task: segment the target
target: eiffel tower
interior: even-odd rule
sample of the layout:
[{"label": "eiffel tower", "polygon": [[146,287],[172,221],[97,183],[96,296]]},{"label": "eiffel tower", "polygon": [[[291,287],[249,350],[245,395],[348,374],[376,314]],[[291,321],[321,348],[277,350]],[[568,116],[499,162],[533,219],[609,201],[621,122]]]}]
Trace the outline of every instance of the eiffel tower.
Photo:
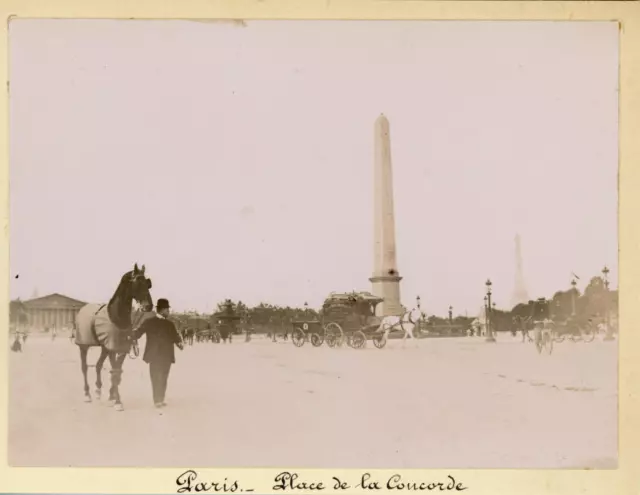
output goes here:
[{"label": "eiffel tower", "polygon": [[514,288],[511,301],[511,306],[512,308],[518,304],[528,302],[529,298],[524,278],[522,257],[521,250],[521,241],[520,236],[518,233],[515,238],[515,258],[516,264]]}]

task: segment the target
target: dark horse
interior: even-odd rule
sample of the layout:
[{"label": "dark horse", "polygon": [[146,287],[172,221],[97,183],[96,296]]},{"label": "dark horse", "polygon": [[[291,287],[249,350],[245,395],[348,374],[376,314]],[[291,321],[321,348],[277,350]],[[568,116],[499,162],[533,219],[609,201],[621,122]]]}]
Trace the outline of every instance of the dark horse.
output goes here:
[{"label": "dark horse", "polygon": [[[111,387],[109,393],[109,402],[119,411],[124,410],[121,400],[118,387],[121,381],[123,363],[132,346],[132,331],[134,326],[139,326],[145,318],[152,314],[153,302],[150,294],[151,280],[145,277],[145,266],[139,269],[137,263],[133,270],[124,274],[112,298],[107,305],[88,304],[81,308],[76,317],[76,330],[75,341],[80,350],[81,366],[84,379],[84,390],[85,402],[91,402],[91,396],[87,379],[87,355],[90,347],[101,347],[101,354],[95,365],[97,377],[96,386],[96,396],[101,397],[102,382],[101,373],[103,365],[108,356],[111,368]],[[142,312],[137,312],[135,325],[132,325],[133,300],[140,304]]]}]

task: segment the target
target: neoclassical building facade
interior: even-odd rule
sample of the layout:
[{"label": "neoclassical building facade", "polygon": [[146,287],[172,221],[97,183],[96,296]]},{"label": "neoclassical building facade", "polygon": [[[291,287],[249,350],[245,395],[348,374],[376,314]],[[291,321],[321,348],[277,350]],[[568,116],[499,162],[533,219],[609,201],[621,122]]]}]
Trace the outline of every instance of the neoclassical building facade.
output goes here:
[{"label": "neoclassical building facade", "polygon": [[39,329],[72,327],[77,313],[87,303],[56,293],[25,301],[23,301],[23,306],[27,313],[28,325]]}]

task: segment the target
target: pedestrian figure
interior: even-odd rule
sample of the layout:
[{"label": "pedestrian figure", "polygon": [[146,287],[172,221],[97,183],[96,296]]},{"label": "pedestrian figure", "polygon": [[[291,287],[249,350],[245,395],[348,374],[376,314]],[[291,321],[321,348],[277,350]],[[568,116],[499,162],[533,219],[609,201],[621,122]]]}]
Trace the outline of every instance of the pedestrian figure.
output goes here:
[{"label": "pedestrian figure", "polygon": [[170,312],[170,306],[167,299],[158,299],[156,309],[156,316],[146,320],[134,334],[134,339],[139,339],[142,335],[146,335],[146,344],[143,359],[149,366],[153,397],[155,407],[160,408],[166,406],[165,397],[170,369],[175,360],[174,345],[183,351],[183,345],[181,337],[172,321],[168,319]]},{"label": "pedestrian figure", "polygon": [[14,352],[22,352],[22,344],[20,340],[20,334],[16,333],[14,342],[13,343],[10,349]]}]

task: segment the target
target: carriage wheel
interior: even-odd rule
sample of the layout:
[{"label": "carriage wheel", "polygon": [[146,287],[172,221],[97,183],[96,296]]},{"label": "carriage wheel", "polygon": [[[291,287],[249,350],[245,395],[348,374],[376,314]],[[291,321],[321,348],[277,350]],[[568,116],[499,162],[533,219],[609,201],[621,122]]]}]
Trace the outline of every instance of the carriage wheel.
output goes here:
[{"label": "carriage wheel", "polygon": [[327,342],[330,347],[339,347],[343,344],[344,334],[343,329],[336,323],[332,322],[327,324],[324,329]]},{"label": "carriage wheel", "polygon": [[366,343],[366,335],[361,330],[354,332],[350,337],[350,345],[352,348],[359,349],[364,348],[364,347]]},{"label": "carriage wheel", "polygon": [[378,336],[374,336],[372,340],[376,348],[382,349],[386,344],[387,341],[383,332]]},{"label": "carriage wheel", "polygon": [[339,339],[338,335],[334,334],[329,334],[325,336],[325,342],[326,340],[328,346],[332,348],[333,348],[340,345],[338,343]]},{"label": "carriage wheel", "polygon": [[312,333],[311,336],[311,342],[314,347],[318,347],[322,345],[324,341],[324,337],[317,333]]},{"label": "carriage wheel", "polygon": [[305,340],[305,335],[304,331],[298,328],[296,328],[292,333],[292,338],[293,344],[297,347],[301,347],[304,345],[306,338]]}]

